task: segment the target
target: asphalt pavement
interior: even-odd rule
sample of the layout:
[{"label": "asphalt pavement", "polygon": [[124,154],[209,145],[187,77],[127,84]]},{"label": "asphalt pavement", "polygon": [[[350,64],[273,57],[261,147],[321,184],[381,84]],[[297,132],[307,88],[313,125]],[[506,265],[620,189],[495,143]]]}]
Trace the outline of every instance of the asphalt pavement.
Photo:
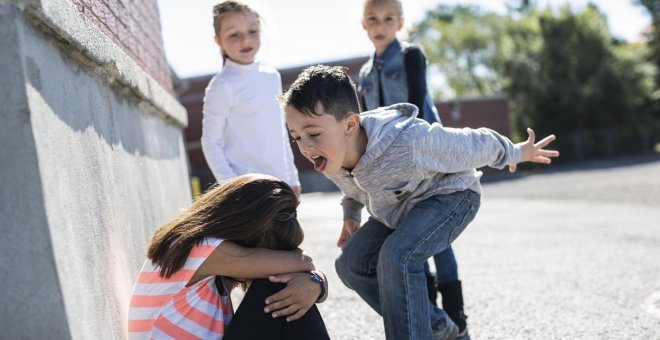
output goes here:
[{"label": "asphalt pavement", "polygon": [[[484,179],[481,210],[472,223],[453,245],[463,283],[468,325],[472,339],[660,339],[660,155],[586,163],[570,166],[551,166],[542,171],[523,173],[514,176],[488,173]],[[353,292],[342,285],[334,269],[334,259],[338,251],[336,244],[342,223],[339,202],[341,195],[336,193],[304,193],[298,214],[306,234],[303,247],[314,259],[317,267],[328,275],[330,282],[330,298],[319,306],[332,339],[384,339],[382,319]]]}]

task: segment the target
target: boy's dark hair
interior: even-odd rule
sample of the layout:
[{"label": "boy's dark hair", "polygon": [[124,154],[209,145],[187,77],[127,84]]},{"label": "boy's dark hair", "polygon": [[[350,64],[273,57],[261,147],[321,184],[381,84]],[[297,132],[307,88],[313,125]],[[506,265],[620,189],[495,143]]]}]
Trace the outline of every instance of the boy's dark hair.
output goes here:
[{"label": "boy's dark hair", "polygon": [[317,65],[305,68],[286,92],[280,97],[280,101],[283,107],[291,106],[302,113],[308,116],[316,115],[319,116],[324,114],[316,111],[317,107],[317,103],[320,103],[327,114],[333,115],[338,121],[343,119],[349,112],[359,113],[360,109],[357,92],[355,85],[346,72],[347,67],[333,66]]}]

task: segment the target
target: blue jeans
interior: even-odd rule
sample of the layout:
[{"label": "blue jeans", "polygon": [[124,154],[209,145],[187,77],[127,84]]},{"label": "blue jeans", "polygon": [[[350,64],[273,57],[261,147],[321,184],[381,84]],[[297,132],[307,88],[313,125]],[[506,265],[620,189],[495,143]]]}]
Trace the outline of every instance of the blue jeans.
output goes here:
[{"label": "blue jeans", "polygon": [[[434,255],[433,258],[436,270],[436,284],[442,284],[457,281],[458,279],[458,272],[456,259],[451,246],[439,253]],[[425,265],[425,273],[430,275],[430,269],[427,262]]]},{"label": "blue jeans", "polygon": [[437,195],[417,204],[401,222],[396,229],[391,229],[371,217],[344,246],[335,263],[337,273],[344,284],[354,291],[377,312],[383,317],[386,339],[432,339],[432,319],[450,319],[443,311],[433,307],[428,298],[424,268],[424,264],[428,258],[448,248],[450,245],[474,218],[480,205],[480,195],[469,190],[443,195]]}]

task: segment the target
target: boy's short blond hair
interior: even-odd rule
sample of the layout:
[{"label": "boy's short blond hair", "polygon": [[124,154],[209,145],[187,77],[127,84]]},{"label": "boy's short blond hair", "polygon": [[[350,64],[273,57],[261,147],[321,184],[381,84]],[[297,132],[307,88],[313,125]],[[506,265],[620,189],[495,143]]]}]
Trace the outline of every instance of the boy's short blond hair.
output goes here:
[{"label": "boy's short blond hair", "polygon": [[403,18],[404,15],[403,10],[402,2],[399,0],[366,0],[364,1],[363,10],[365,10],[369,6],[376,5],[374,6],[385,5],[389,5],[393,7],[399,16],[399,17]]}]

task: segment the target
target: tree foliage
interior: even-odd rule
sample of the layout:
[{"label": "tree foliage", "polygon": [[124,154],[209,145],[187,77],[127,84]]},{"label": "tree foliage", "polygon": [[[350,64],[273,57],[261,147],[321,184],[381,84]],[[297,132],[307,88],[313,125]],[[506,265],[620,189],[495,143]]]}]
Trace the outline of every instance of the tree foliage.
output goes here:
[{"label": "tree foliage", "polygon": [[658,21],[659,18],[660,20],[660,1],[658,0],[637,0],[634,2],[643,6],[648,10],[652,17],[654,23]]},{"label": "tree foliage", "polygon": [[416,40],[422,45],[437,71],[444,75],[450,87],[457,96],[464,96],[487,95],[501,91],[500,80],[494,72],[493,56],[497,47],[497,38],[501,36],[502,24],[504,23],[499,15],[484,12],[477,7],[471,6],[452,6],[440,5],[434,11],[427,13],[426,19],[422,21],[411,35],[411,39]]},{"label": "tree foliage", "polygon": [[[646,34],[650,51],[651,51],[648,56],[649,61],[655,65],[656,72],[655,73],[656,86],[660,88],[660,0],[636,0],[635,3],[643,6],[649,13],[652,19],[651,28]],[[660,94],[656,94],[656,97],[660,97]],[[660,106],[657,110],[660,111]]]},{"label": "tree foliage", "polygon": [[525,10],[506,16],[485,12],[475,7],[455,6],[439,6],[428,14],[413,38],[424,46],[430,62],[447,78],[447,83],[458,96],[489,95],[502,92],[508,96],[512,131],[524,133],[525,127],[531,126],[541,134],[554,133],[558,135],[557,145],[565,149],[566,158],[608,155],[633,149],[648,148],[653,132],[653,93],[657,87],[652,80],[654,69],[644,60],[650,55],[646,45],[632,45],[614,39],[609,32],[604,15],[592,4],[575,14],[568,5],[556,10],[540,10],[531,4]]}]

